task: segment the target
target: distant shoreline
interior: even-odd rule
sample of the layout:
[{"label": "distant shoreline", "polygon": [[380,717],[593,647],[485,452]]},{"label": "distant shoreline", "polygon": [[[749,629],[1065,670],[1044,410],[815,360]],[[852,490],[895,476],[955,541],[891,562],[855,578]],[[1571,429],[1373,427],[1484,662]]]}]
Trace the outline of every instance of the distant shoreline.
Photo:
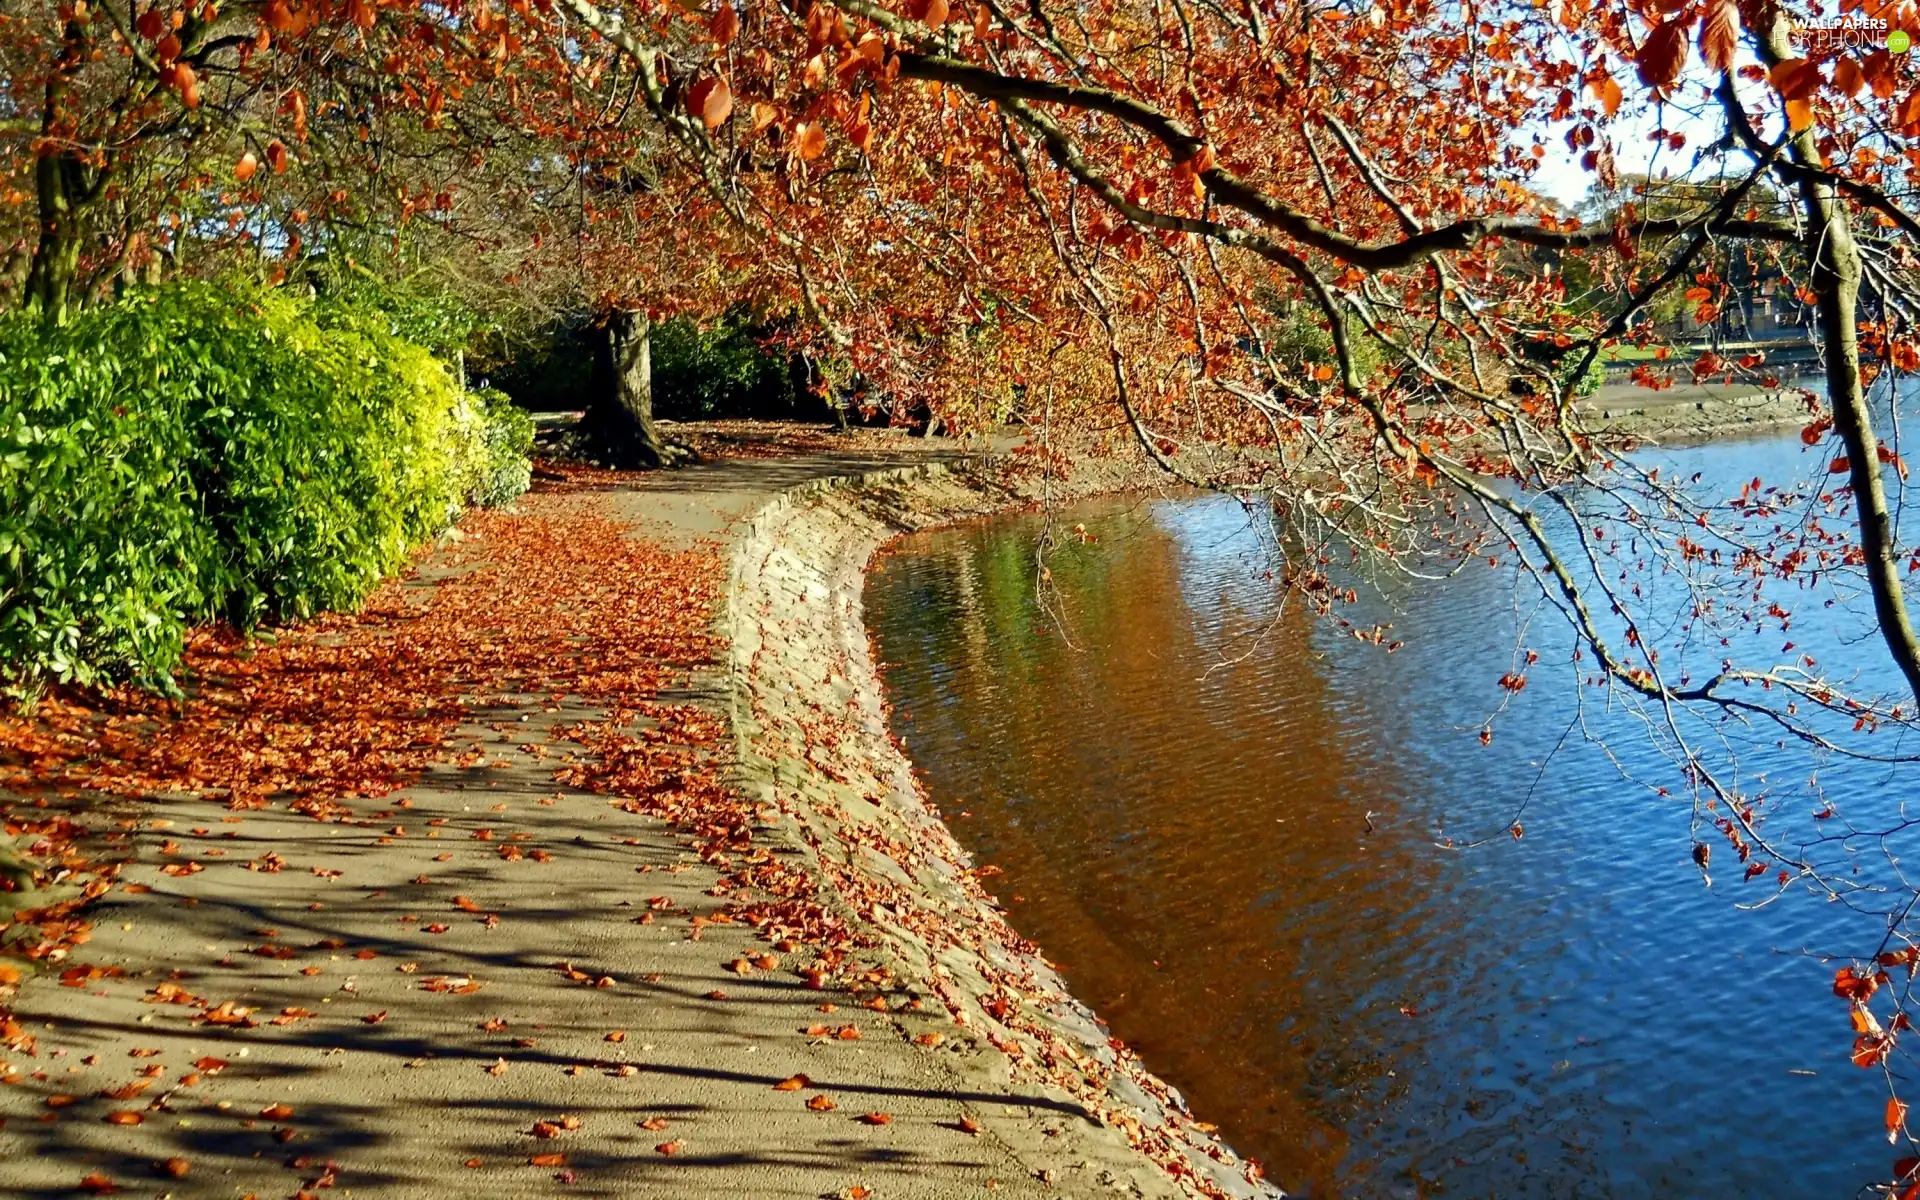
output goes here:
[{"label": "distant shoreline", "polygon": [[1689,441],[1763,434],[1803,425],[1812,418],[1803,388],[1792,386],[1764,390],[1751,384],[1708,383],[1656,391],[1631,384],[1603,386],[1595,395],[1576,401],[1575,410],[1593,431],[1657,441]]}]

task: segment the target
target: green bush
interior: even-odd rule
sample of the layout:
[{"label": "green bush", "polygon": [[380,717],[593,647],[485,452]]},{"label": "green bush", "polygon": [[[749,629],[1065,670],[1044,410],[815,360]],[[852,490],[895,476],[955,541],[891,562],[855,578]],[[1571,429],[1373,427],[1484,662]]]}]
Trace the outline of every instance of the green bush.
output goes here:
[{"label": "green bush", "polygon": [[535,426],[531,416],[517,407],[502,393],[489,389],[472,395],[477,407],[479,449],[472,457],[476,468],[471,472],[467,490],[470,503],[484,507],[500,507],[526,492],[531,484],[531,451],[535,435]]},{"label": "green bush", "polygon": [[90,684],[125,678],[168,688],[189,626],[222,618],[241,628],[355,606],[420,543],[440,531],[477,495],[498,502],[517,493],[506,456],[527,444],[510,406],[475,400],[428,352],[391,334],[385,322],[354,320],[277,293],[185,284],[137,293],[52,329],[22,314],[0,318],[0,671],[16,689],[69,680]]}]

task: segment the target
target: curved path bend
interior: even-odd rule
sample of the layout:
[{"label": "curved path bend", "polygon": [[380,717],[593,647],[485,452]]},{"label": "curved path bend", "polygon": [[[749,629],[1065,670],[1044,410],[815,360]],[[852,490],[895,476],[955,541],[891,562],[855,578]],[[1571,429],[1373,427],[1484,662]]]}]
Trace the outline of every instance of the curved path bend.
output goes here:
[{"label": "curved path bend", "polygon": [[868,440],[859,451],[711,463],[656,477],[586,473],[538,489],[506,513],[478,514],[354,618],[325,620],[250,647],[212,647],[195,663],[207,685],[181,716],[50,705],[4,728],[9,824],[24,849],[50,818],[68,823],[73,876],[105,893],[83,910],[24,911],[4,934],[30,968],[0,999],[13,1009],[0,1064],[0,1195],[365,1196],[937,1197],[1274,1195],[1072,1001],[1035,950],[1007,929],[891,745],[858,614],[859,582],[870,551],[898,530],[1002,507],[1032,490],[945,472],[961,456],[936,442]]}]

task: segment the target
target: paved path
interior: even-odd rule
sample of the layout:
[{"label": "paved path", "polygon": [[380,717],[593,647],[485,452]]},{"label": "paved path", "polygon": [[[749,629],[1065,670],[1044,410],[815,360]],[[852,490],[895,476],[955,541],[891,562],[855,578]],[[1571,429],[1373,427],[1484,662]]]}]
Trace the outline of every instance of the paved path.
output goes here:
[{"label": "paved path", "polygon": [[[375,798],[226,798],[53,796],[92,831],[81,843],[126,859],[115,889],[88,911],[92,933],[20,987],[0,1078],[0,1196],[39,1196],[114,1189],[132,1195],[917,1197],[1135,1194],[1134,1173],[1104,1168],[1112,1139],[1057,1094],[1009,1083],[981,1089],[944,1064],[986,1052],[906,991],[881,1003],[808,987],[806,945],[764,940],[746,921],[713,922],[743,878],[781,878],[749,831],[761,815],[718,782],[727,752],[711,667],[677,662],[705,631],[685,627],[717,594],[720,538],[771,493],[807,479],[946,453],[924,441],[895,451],[714,464],[636,481],[607,478],[528,496],[514,513],[469,519],[470,538],[428,556],[414,579],[387,587],[363,618],[288,634],[247,662],[249,685],[294,698],[260,727],[243,708],[205,716],[198,744],[163,723],[147,732],[195,748],[164,760],[179,774],[198,756],[234,780],[298,745],[334,774],[414,752],[432,761],[416,784]],[[391,684],[355,672],[424,655],[465,707],[442,722],[382,709]],[[595,562],[575,541],[605,550],[609,529],[631,545],[630,562]]]}]

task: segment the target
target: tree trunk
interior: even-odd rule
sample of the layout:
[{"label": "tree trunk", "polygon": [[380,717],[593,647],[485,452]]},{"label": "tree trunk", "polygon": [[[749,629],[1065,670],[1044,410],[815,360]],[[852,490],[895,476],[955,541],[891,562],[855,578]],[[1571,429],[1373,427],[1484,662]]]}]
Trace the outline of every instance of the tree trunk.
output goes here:
[{"label": "tree trunk", "polygon": [[[1834,425],[1847,449],[1848,469],[1859,525],[1863,563],[1883,639],[1914,696],[1920,700],[1920,642],[1904,596],[1892,513],[1885,487],[1873,413],[1861,378],[1857,308],[1863,274],[1861,252],[1851,230],[1848,212],[1831,184],[1806,174],[1798,182],[1802,209],[1807,219],[1807,244],[1813,255],[1810,285],[1816,296],[1816,315]],[[1811,125],[1796,136],[1790,146],[1795,163],[1818,170],[1824,163]],[[1782,21],[1777,21],[1770,40],[1771,61],[1782,61],[1794,54]]]},{"label": "tree trunk", "polygon": [[596,454],[606,461],[623,468],[657,468],[668,459],[654,422],[651,389],[650,322],[644,314],[616,308],[607,316],[596,351],[591,394],[581,429]]},{"label": "tree trunk", "polygon": [[42,123],[42,145],[35,167],[39,225],[38,236],[24,291],[24,302],[55,322],[65,320],[83,242],[82,209],[95,193],[88,166],[73,149],[53,149],[64,137],[71,142],[67,104],[72,82],[85,60],[86,32],[81,20],[69,19],[64,27],[62,52],[46,83]]}]

